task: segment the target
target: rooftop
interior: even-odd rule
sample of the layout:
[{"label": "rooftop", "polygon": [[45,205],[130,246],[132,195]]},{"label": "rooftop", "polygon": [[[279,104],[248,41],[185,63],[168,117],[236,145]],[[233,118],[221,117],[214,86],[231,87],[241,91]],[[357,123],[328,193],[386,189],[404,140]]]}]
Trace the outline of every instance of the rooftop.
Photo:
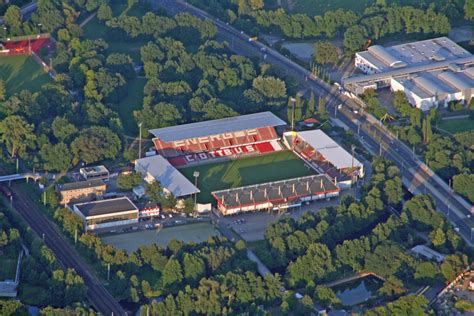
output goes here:
[{"label": "rooftop", "polygon": [[96,187],[105,185],[105,184],[102,180],[98,179],[92,179],[94,180],[80,181],[76,182],[66,183],[59,185],[59,190],[62,191],[66,191],[82,189],[92,187]]},{"label": "rooftop", "polygon": [[471,56],[469,52],[457,44],[447,37],[439,37],[425,40],[397,45],[389,47],[385,47],[378,45],[371,46],[365,51],[356,53],[373,64],[382,71],[409,66],[416,66],[429,64],[434,62],[449,61]]},{"label": "rooftop", "polygon": [[270,126],[277,126],[286,125],[286,122],[285,122],[270,112],[262,112],[258,113],[232,117],[214,120],[186,124],[150,130],[149,132],[155,136],[155,137],[167,142],[207,136],[259,128]]},{"label": "rooftop", "polygon": [[274,201],[292,197],[296,197],[328,192],[335,192],[341,190],[325,175],[313,175],[309,176],[260,184],[249,186],[234,188],[212,192],[212,196],[228,207],[237,207],[243,205],[266,203],[270,201]]},{"label": "rooftop", "polygon": [[310,130],[308,131],[297,132],[298,137],[307,143],[323,156],[328,161],[338,169],[348,168],[355,167],[362,167],[362,164],[348,152],[337,143],[330,137],[321,130]]},{"label": "rooftop", "polygon": [[103,200],[83,203],[73,205],[86,217],[96,216],[110,214],[127,212],[134,211],[138,212],[138,208],[126,197],[119,197],[119,198]]},{"label": "rooftop", "polygon": [[160,155],[153,156],[142,158],[135,161],[136,170],[150,175],[160,182],[162,186],[172,193],[176,197],[185,196],[200,192],[200,190],[196,187],[162,156]]},{"label": "rooftop", "polygon": [[442,262],[443,261],[445,256],[438,252],[424,245],[417,245],[410,249],[411,251],[415,253],[423,256],[426,258],[430,259],[434,259],[438,262]]},{"label": "rooftop", "polygon": [[86,167],[80,168],[80,172],[86,173],[88,174],[93,173],[97,173],[108,172],[108,170],[105,166],[101,165],[96,166]]}]

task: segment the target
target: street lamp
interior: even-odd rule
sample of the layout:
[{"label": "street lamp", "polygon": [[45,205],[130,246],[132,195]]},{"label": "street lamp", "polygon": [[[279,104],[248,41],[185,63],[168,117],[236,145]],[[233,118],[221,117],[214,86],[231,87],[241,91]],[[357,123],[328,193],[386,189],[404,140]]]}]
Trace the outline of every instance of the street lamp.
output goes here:
[{"label": "street lamp", "polygon": [[[195,171],[194,170],[193,175],[195,179],[195,186],[197,189],[197,184],[198,178],[200,174],[200,172],[199,171]],[[196,206],[197,200],[197,191],[194,196],[194,203]]]},{"label": "street lamp", "polygon": [[294,125],[295,113],[295,109],[296,99],[293,97],[292,96],[290,100],[292,103],[292,117],[291,126],[291,130],[294,131]]},{"label": "street lamp", "polygon": [[139,128],[139,151],[138,156],[140,160],[141,157],[141,147],[142,131],[142,122],[141,122],[138,124]]}]

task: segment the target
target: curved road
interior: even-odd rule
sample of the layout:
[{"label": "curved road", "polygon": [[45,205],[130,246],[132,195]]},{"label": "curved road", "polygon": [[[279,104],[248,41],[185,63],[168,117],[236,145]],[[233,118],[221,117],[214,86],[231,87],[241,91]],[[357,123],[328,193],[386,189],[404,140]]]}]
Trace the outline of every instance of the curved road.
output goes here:
[{"label": "curved road", "polygon": [[73,268],[84,280],[87,289],[87,298],[93,307],[104,315],[126,315],[126,312],[104,287],[99,279],[90,270],[90,268],[57,228],[45,216],[42,211],[26,192],[21,188],[14,184],[12,187],[14,194],[13,202],[12,206],[19,212],[28,224],[40,237],[44,235],[44,242],[54,253],[59,261],[67,268]]},{"label": "curved road", "polygon": [[[360,105],[353,100],[341,94],[336,86],[331,86],[318,79],[311,79],[312,75],[309,71],[267,46],[257,41],[249,41],[249,36],[203,11],[181,1],[163,0],[157,3],[173,14],[181,12],[188,12],[201,18],[213,21],[218,30],[218,38],[228,42],[232,50],[241,55],[265,57],[265,62],[273,64],[281,68],[289,75],[293,75],[300,84],[326,97],[328,110],[333,119],[338,119],[354,132],[372,152],[378,153],[391,160],[400,168],[405,184],[413,194],[427,193],[435,200],[437,208],[442,213],[458,228],[462,237],[471,245],[474,224],[471,218],[471,206],[451,190],[446,183],[435,174],[422,162],[412,152],[407,146],[397,139],[371,115],[360,109]],[[343,104],[340,110],[336,109],[339,104]],[[359,110],[360,114],[355,114],[354,109]]]}]

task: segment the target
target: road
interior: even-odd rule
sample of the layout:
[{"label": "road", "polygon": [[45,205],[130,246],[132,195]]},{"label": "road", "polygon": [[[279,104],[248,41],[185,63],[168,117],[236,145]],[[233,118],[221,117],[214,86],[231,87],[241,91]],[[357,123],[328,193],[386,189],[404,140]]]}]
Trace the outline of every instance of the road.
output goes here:
[{"label": "road", "polygon": [[[188,12],[201,18],[213,21],[218,30],[218,39],[229,43],[230,48],[238,54],[249,56],[257,56],[264,59],[266,63],[275,65],[284,70],[286,74],[294,77],[302,87],[311,90],[327,99],[327,107],[332,117],[338,119],[358,136],[366,147],[374,153],[379,154],[393,161],[400,169],[405,183],[410,191],[414,194],[427,193],[435,200],[437,209],[455,226],[459,228],[460,235],[471,245],[474,224],[470,218],[471,206],[451,190],[446,183],[435,174],[404,144],[393,135],[371,115],[361,109],[358,103],[339,92],[338,87],[329,85],[318,79],[311,79],[312,74],[307,70],[271,48],[257,41],[249,41],[249,36],[203,11],[181,1],[163,0],[158,3],[170,13]],[[342,104],[342,109],[338,109],[338,104]],[[357,108],[358,114],[354,113]]]},{"label": "road", "polygon": [[12,187],[14,193],[13,204],[12,204],[16,211],[20,213],[27,223],[39,236],[43,237],[46,245],[52,250],[59,261],[67,268],[73,268],[83,279],[88,289],[87,294],[87,298],[93,307],[104,315],[126,315],[126,312],[104,287],[99,279],[94,274],[89,267],[56,227],[45,216],[42,211],[26,192],[15,183]]}]

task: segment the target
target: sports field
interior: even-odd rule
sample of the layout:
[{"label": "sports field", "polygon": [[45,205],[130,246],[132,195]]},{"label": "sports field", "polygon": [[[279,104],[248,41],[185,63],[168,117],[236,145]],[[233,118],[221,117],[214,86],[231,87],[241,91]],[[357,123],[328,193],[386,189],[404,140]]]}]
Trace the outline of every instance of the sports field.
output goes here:
[{"label": "sports field", "polygon": [[33,59],[25,55],[17,56],[0,57],[0,69],[1,79],[5,81],[6,85],[7,97],[25,89],[35,92],[39,90],[43,84],[50,82],[51,78],[43,70]]},{"label": "sports field", "polygon": [[198,188],[202,191],[197,195],[198,202],[207,203],[213,201],[211,194],[212,191],[262,183],[304,176],[315,174],[314,171],[306,166],[303,161],[292,152],[288,150],[266,155],[239,159],[213,164],[208,164],[180,169],[184,176],[194,183],[193,171],[199,171],[200,175],[198,179]]}]

